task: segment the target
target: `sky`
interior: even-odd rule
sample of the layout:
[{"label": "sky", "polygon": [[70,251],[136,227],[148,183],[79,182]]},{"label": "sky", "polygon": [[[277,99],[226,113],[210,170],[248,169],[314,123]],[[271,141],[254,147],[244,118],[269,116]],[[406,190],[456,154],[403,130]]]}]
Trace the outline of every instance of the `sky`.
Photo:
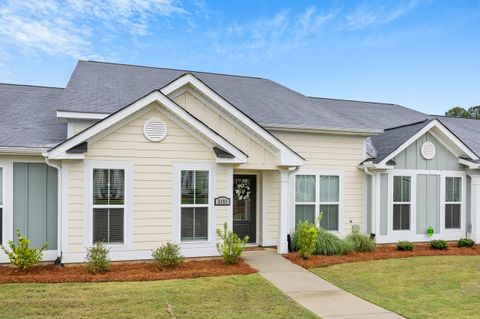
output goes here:
[{"label": "sky", "polygon": [[268,78],[306,95],[336,98],[397,103],[431,114],[441,114],[453,106],[469,107],[480,104],[480,1],[407,0],[331,1],[274,1],[250,0],[234,1],[116,0],[14,1],[0,0],[0,82],[65,87],[78,59],[82,59],[253,76]]}]

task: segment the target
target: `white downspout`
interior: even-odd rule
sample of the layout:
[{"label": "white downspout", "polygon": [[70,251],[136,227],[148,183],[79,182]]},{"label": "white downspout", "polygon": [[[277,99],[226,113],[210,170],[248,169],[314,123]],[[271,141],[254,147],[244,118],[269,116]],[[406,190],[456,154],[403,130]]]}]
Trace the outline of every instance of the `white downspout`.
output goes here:
[{"label": "white downspout", "polygon": [[58,188],[57,195],[57,210],[58,214],[57,219],[57,257],[61,258],[63,249],[62,244],[62,233],[63,209],[62,205],[63,201],[62,198],[63,194],[62,189],[62,167],[59,165],[53,163],[49,160],[47,156],[45,156],[45,164],[53,168],[57,169]]}]

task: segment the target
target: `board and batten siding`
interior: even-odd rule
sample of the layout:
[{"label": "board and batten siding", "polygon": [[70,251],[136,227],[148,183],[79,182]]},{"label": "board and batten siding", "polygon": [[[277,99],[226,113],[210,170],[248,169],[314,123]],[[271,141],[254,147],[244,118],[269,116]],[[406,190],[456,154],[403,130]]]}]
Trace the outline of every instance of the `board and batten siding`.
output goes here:
[{"label": "board and batten siding", "polygon": [[262,145],[250,137],[246,132],[246,128],[242,128],[240,123],[235,123],[235,121],[222,113],[218,107],[207,101],[202,101],[191,93],[187,91],[174,98],[174,101],[208,126],[213,130],[218,133],[241,150],[248,155],[248,163],[240,165],[243,169],[275,169],[276,157],[273,151]]},{"label": "board and batten siding", "polygon": [[344,175],[344,225],[345,233],[350,233],[352,228],[352,224],[356,224],[360,226],[362,231],[364,231],[364,210],[365,206],[364,173],[357,168],[359,164],[364,158],[364,137],[356,136],[311,133],[289,132],[273,131],[273,134],[296,152],[306,159],[305,166],[302,168],[314,170],[331,170],[342,171]]},{"label": "board and batten siding", "polygon": [[[84,160],[105,161],[116,161],[132,163],[133,187],[133,221],[132,248],[136,250],[149,250],[157,248],[162,242],[172,241],[172,227],[174,210],[173,201],[173,165],[179,163],[215,163],[216,159],[213,151],[164,114],[164,110],[159,111],[160,105],[154,103],[139,115],[132,115],[131,121],[102,137],[90,145]],[[70,162],[69,169],[69,245],[70,252],[81,252],[85,251],[83,235],[83,217],[84,207],[89,199],[84,198],[83,185],[85,174],[90,173],[84,171],[83,164],[79,162]],[[159,118],[167,125],[167,136],[160,142],[154,143],[146,139],[143,133],[144,122],[154,117]],[[229,196],[228,185],[229,165],[216,165],[216,183],[215,196]],[[215,226],[220,227],[227,221],[228,207],[216,207],[216,219]]]},{"label": "board and batten siding", "polygon": [[420,174],[415,178],[417,179],[416,210],[416,227],[417,234],[425,234],[427,229],[431,226],[436,230],[440,229],[440,179],[440,175],[430,175]]}]

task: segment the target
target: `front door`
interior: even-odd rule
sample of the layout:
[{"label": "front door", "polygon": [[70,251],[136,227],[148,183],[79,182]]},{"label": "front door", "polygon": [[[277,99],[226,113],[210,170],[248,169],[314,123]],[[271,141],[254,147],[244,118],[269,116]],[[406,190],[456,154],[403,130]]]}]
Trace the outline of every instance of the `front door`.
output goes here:
[{"label": "front door", "polygon": [[256,242],[256,175],[234,175],[233,192],[233,230],[242,240],[245,236],[249,236],[249,242],[252,243]]}]

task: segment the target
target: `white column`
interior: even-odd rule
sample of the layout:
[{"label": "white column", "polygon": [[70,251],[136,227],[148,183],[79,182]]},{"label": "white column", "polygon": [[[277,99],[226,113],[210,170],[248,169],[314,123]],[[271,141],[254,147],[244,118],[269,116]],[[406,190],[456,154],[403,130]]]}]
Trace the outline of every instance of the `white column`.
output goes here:
[{"label": "white column", "polygon": [[288,170],[280,170],[280,187],[279,214],[278,221],[279,227],[277,251],[279,253],[288,253],[288,244],[287,240],[288,228],[288,180],[289,174]]},{"label": "white column", "polygon": [[472,226],[471,235],[472,239],[476,241],[476,242],[480,242],[480,175],[472,175],[471,178],[471,222]]}]

